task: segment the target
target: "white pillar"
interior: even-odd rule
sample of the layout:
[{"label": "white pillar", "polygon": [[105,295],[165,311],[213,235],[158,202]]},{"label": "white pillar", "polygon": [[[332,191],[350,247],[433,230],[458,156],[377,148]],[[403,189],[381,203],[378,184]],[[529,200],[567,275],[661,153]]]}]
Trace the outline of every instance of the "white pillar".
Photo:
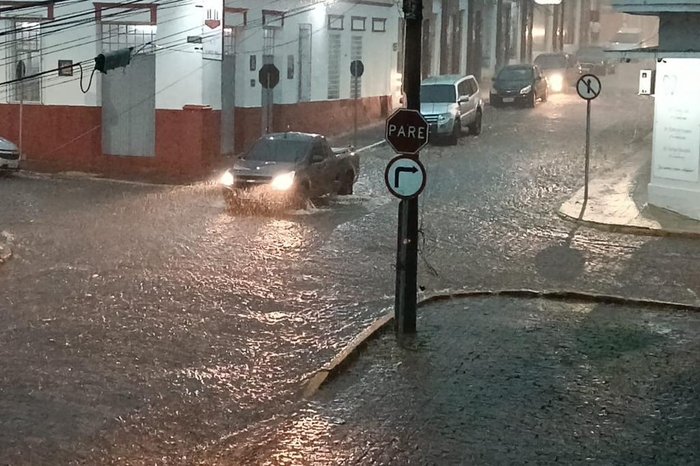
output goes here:
[{"label": "white pillar", "polygon": [[431,67],[433,75],[440,75],[440,70],[441,46],[442,42],[442,15],[441,0],[433,0],[433,25],[432,29],[433,51]]},{"label": "white pillar", "polygon": [[700,143],[700,108],[696,103],[700,101],[700,88],[695,84],[700,73],[700,58],[670,59],[657,63],[653,138],[652,175],[648,188],[649,202],[654,205],[671,210],[692,218],[700,220]]},{"label": "white pillar", "polygon": [[467,67],[467,58],[468,36],[468,20],[467,16],[468,4],[468,0],[460,0],[459,7],[460,11],[459,13],[462,26],[461,30],[460,47],[459,68],[461,73],[466,73]]},{"label": "white pillar", "polygon": [[575,21],[574,37],[573,42],[574,51],[578,49],[581,43],[581,27],[582,5],[582,0],[575,0],[573,6],[575,9],[574,21]]}]

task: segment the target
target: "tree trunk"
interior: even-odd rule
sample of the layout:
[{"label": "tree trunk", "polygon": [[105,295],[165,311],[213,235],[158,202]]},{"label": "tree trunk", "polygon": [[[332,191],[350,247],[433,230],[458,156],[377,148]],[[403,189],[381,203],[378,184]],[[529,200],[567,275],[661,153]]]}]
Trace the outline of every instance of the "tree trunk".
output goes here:
[{"label": "tree trunk", "polygon": [[504,43],[503,10],[503,0],[497,0],[496,17],[496,31],[495,54],[495,71],[498,72],[503,65],[504,61]]},{"label": "tree trunk", "polygon": [[533,60],[533,33],[534,11],[534,5],[531,0],[527,0],[528,11],[527,28],[528,29],[527,36],[527,60],[530,64]]},{"label": "tree trunk", "polygon": [[558,51],[558,42],[559,26],[560,14],[559,13],[560,5],[554,5],[552,9],[552,33],[551,37],[552,41],[552,51]]},{"label": "tree trunk", "polygon": [[529,0],[520,0],[520,50],[519,54],[520,62],[523,63],[527,61],[527,42],[528,38],[527,34],[528,30],[528,18]]}]

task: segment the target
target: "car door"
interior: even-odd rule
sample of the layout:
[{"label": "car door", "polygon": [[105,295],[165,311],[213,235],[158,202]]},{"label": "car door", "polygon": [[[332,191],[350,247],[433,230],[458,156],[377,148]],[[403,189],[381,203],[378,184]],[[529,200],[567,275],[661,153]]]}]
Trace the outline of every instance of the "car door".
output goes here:
[{"label": "car door", "polygon": [[475,78],[471,77],[468,78],[470,89],[471,95],[471,99],[470,101],[471,105],[471,109],[473,113],[474,117],[476,117],[476,111],[480,104],[481,99],[479,85]]},{"label": "car door", "polygon": [[471,95],[469,83],[467,79],[463,79],[463,80],[459,82],[457,86],[461,119],[460,122],[462,127],[464,127],[471,123],[473,118],[473,114],[471,110]]},{"label": "car door", "polygon": [[325,144],[320,139],[316,139],[313,143],[310,155],[309,168],[309,176],[311,195],[315,197],[320,196],[327,193],[331,190],[330,186],[333,181],[333,177],[329,175],[332,160],[330,158],[330,150],[327,144]]}]

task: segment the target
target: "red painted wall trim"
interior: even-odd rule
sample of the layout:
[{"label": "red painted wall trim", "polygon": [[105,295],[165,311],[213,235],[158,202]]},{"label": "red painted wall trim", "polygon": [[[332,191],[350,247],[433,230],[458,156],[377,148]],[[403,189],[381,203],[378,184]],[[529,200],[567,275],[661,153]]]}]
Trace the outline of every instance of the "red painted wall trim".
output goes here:
[{"label": "red painted wall trim", "polygon": [[[157,4],[154,3],[146,4],[120,3],[94,2],[95,10],[95,19],[99,22],[104,22],[112,24],[132,24],[153,25],[157,25]],[[103,10],[143,10],[145,9],[150,10],[150,22],[114,21],[104,21],[102,14]]]}]

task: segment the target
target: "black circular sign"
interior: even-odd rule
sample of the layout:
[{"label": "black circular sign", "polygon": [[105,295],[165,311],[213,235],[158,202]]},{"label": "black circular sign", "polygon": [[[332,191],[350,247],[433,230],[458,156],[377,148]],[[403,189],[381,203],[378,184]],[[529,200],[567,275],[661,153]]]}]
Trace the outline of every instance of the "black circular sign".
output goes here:
[{"label": "black circular sign", "polygon": [[259,73],[259,81],[263,88],[268,89],[273,89],[279,82],[280,74],[278,68],[273,64],[265,64],[260,68]]},{"label": "black circular sign", "polygon": [[358,78],[362,76],[364,72],[364,65],[362,61],[360,60],[353,60],[350,65],[350,71],[352,76]]}]

